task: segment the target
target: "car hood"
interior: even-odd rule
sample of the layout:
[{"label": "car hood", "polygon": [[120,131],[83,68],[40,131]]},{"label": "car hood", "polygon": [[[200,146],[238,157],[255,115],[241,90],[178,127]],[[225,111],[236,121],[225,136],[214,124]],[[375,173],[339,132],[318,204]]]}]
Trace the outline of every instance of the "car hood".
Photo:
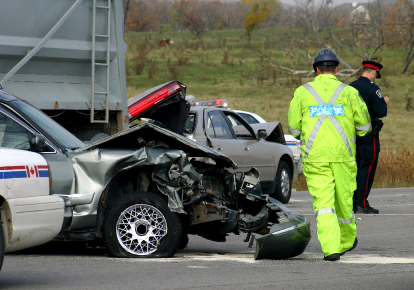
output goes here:
[{"label": "car hood", "polygon": [[179,134],[183,134],[188,116],[191,106],[189,102],[185,100],[186,90],[186,86],[178,81],[174,80],[148,90],[128,100],[129,121],[131,122],[140,118],[146,118],[158,121],[168,127],[170,130]]},{"label": "car hood", "polygon": [[250,124],[257,136],[258,130],[262,129],[266,130],[268,135],[265,139],[265,140],[286,145],[286,141],[285,140],[283,131],[282,126],[280,122],[267,122],[269,123],[264,123]]},{"label": "car hood", "polygon": [[150,122],[145,122],[123,131],[76,150],[74,152],[82,152],[97,148],[104,149],[137,149],[145,147],[156,148],[161,148],[178,149],[184,151],[190,157],[205,158],[209,158],[219,165],[228,168],[237,168],[237,164],[228,157],[208,147],[193,141],[183,136],[173,132],[154,123]]}]

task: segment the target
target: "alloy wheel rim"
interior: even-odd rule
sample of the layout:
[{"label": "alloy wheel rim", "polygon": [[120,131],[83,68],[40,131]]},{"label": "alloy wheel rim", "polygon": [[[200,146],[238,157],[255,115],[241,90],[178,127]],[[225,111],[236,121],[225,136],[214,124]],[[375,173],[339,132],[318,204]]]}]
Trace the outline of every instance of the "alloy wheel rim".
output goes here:
[{"label": "alloy wheel rim", "polygon": [[149,255],[153,253],[157,250],[161,240],[168,232],[167,222],[163,214],[156,208],[150,205],[144,204],[136,204],[125,209],[121,214],[116,225],[116,232],[118,241],[127,252],[137,255]]},{"label": "alloy wheel rim", "polygon": [[281,173],[281,187],[282,195],[286,197],[288,196],[289,192],[290,183],[289,176],[287,170],[283,169]]}]

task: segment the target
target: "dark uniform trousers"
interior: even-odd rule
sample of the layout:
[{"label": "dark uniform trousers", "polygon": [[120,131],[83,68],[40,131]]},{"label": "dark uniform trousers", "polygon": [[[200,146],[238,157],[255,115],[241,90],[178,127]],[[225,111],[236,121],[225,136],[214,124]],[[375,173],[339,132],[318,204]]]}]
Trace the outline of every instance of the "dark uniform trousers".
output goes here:
[{"label": "dark uniform trousers", "polygon": [[[354,208],[356,204],[363,207],[368,207],[370,206],[367,200],[373,183],[378,161],[378,157],[380,150],[379,134],[375,135],[369,133],[363,137],[357,137],[357,150],[356,157],[358,169],[357,174],[357,189],[354,193],[353,202],[354,200]],[[375,84],[370,82],[368,78],[362,76],[357,80],[349,84],[359,91],[360,96],[364,101],[366,105],[372,121],[376,118],[384,118],[387,114],[387,106],[382,95],[379,87]]]},{"label": "dark uniform trousers", "polygon": [[[373,183],[378,161],[379,151],[378,153],[379,148],[376,148],[377,136],[373,136],[369,132],[366,137],[361,138],[357,138],[357,151],[356,158],[358,170],[357,173],[357,189],[355,190],[353,199],[354,201],[354,206],[359,205],[365,207],[369,206],[368,200],[367,200]],[[369,142],[369,146],[362,146],[358,143],[364,142],[362,141]]]}]

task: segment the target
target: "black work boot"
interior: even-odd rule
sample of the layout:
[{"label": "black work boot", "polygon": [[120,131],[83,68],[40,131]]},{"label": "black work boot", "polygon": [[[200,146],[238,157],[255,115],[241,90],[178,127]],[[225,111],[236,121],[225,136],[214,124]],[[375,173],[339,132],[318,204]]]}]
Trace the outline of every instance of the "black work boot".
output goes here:
[{"label": "black work boot", "polygon": [[325,257],[324,256],[324,260],[331,261],[335,261],[340,259],[340,254],[336,253],[334,254],[329,255]]},{"label": "black work boot", "polygon": [[375,209],[368,205],[367,207],[364,207],[360,205],[354,205],[354,213],[357,214],[379,214],[379,210]]},{"label": "black work boot", "polygon": [[353,246],[351,248],[344,252],[339,254],[341,256],[348,252],[349,252],[356,248],[357,244],[358,244],[358,240],[356,236]]}]

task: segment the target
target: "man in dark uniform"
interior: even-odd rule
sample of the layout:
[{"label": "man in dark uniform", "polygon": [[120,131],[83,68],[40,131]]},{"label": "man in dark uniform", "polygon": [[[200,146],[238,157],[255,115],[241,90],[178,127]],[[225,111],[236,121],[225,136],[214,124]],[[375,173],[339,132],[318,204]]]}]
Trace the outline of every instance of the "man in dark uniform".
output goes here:
[{"label": "man in dark uniform", "polygon": [[349,84],[356,89],[367,106],[372,122],[372,132],[367,134],[363,137],[357,137],[357,150],[356,157],[358,169],[357,174],[357,188],[353,195],[354,213],[377,214],[380,212],[376,209],[371,207],[367,200],[372,186],[378,161],[378,155],[380,151],[379,131],[384,123],[378,118],[384,118],[387,114],[387,105],[389,101],[388,97],[383,97],[380,88],[374,82],[376,78],[381,78],[380,71],[384,66],[374,61],[362,61],[364,67],[362,75],[359,79]]}]

